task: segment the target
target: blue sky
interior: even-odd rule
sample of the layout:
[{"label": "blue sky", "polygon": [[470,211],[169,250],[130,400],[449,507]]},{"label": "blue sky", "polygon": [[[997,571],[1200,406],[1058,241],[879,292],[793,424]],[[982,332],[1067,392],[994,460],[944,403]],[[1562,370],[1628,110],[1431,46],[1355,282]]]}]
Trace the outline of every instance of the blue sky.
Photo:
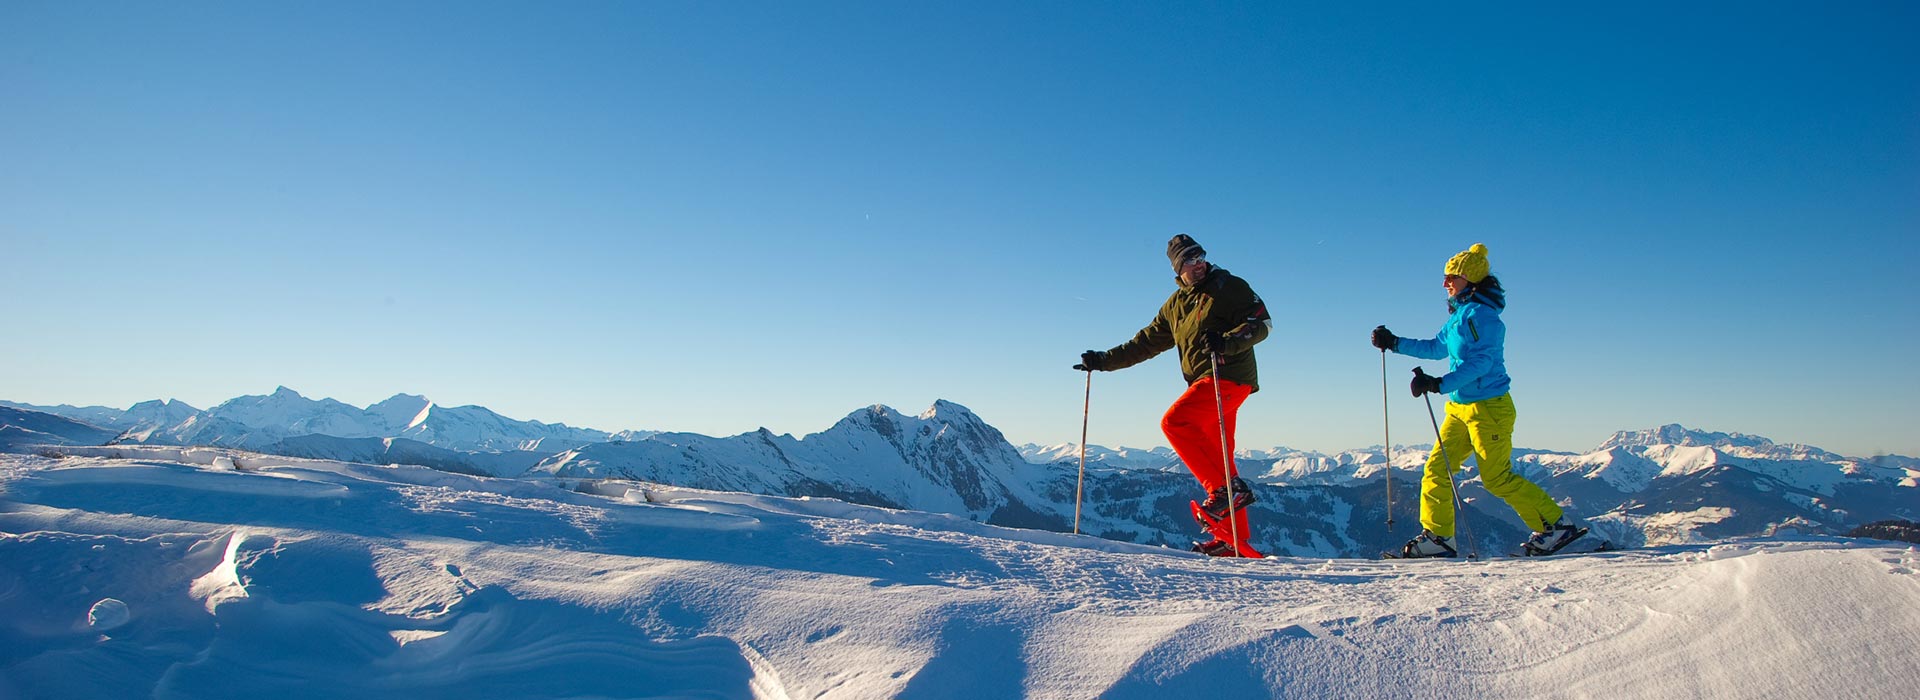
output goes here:
[{"label": "blue sky", "polygon": [[[88,4],[25,2],[0,4],[0,291],[10,303],[0,358],[0,399],[118,406],[168,396],[201,406],[282,386],[363,405],[402,391],[539,420],[608,429],[816,433],[854,409],[880,402],[914,414],[942,397],[970,407],[1018,443],[1078,441],[1084,375],[1068,369],[1081,350],[1118,344],[1146,323],[1173,287],[1164,241],[1187,231],[1268,300],[1277,328],[1258,350],[1263,387],[1242,410],[1241,446],[1351,449],[1381,442],[1381,366],[1365,335],[1377,323],[1406,335],[1433,334],[1446,316],[1439,268],[1454,252],[1483,241],[1510,294],[1508,355],[1524,446],[1584,451],[1616,431],[1672,423],[1808,443],[1854,455],[1920,454],[1913,348],[1920,346],[1920,48],[1909,36],[1920,15],[1911,3],[1628,5],[1597,7],[1159,3],[522,3]],[[1175,358],[1094,377],[1092,443],[1162,445],[1157,419],[1182,388]],[[1394,442],[1431,439],[1423,405],[1404,394],[1411,359],[1389,358]]]}]

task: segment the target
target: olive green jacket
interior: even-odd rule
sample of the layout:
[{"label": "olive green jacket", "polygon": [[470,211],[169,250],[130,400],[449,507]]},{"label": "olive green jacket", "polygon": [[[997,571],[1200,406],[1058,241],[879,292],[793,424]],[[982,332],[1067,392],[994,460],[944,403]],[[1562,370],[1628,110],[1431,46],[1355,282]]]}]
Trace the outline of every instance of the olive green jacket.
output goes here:
[{"label": "olive green jacket", "polygon": [[1245,281],[1216,266],[1197,284],[1188,286],[1183,283],[1166,301],[1153,321],[1127,342],[1106,351],[1101,369],[1115,370],[1139,364],[1169,349],[1178,347],[1183,376],[1189,384],[1214,373],[1211,358],[1201,345],[1200,338],[1204,332],[1224,333],[1227,340],[1219,376],[1223,379],[1258,389],[1257,369],[1253,346],[1269,336],[1271,320],[1263,302]]}]

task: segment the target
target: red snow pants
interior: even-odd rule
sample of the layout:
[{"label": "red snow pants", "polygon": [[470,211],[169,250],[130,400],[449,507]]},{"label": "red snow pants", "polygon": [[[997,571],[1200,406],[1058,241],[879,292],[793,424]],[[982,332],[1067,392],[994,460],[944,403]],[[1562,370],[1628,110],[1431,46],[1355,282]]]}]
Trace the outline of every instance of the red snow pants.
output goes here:
[{"label": "red snow pants", "polygon": [[[1238,476],[1231,462],[1222,465],[1221,420],[1224,415],[1227,456],[1233,453],[1238,410],[1252,392],[1252,387],[1227,380],[1219,380],[1219,406],[1214,402],[1215,377],[1208,375],[1194,382],[1172,405],[1163,417],[1162,428],[1172,447],[1207,492],[1223,486],[1229,476]],[[1240,533],[1248,532],[1246,511],[1234,513]]]}]

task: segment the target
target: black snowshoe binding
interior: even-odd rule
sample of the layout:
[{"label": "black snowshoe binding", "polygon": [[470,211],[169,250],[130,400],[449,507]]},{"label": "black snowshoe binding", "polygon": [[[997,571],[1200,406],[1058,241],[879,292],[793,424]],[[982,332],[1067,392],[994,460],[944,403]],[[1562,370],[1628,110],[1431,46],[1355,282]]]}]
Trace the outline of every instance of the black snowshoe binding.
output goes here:
[{"label": "black snowshoe binding", "polygon": [[1408,541],[1399,554],[1395,555],[1390,553],[1385,555],[1389,558],[1413,559],[1424,558],[1453,558],[1458,556],[1457,550],[1452,546],[1449,538],[1434,535],[1429,531],[1424,530],[1421,534]]},{"label": "black snowshoe binding", "polygon": [[1549,526],[1545,532],[1534,533],[1522,546],[1522,556],[1544,556],[1553,554],[1588,533],[1588,528],[1577,527],[1564,516]]},{"label": "black snowshoe binding", "polygon": [[1222,540],[1214,540],[1203,543],[1196,542],[1192,547],[1193,551],[1216,557],[1234,557],[1239,556],[1231,544]]},{"label": "black snowshoe binding", "polygon": [[1228,488],[1224,486],[1213,489],[1206,500],[1201,503],[1201,508],[1216,520],[1224,520],[1232,513],[1243,509],[1258,500],[1246,483],[1236,476],[1230,479],[1231,488],[1233,497],[1231,507],[1228,506]]}]

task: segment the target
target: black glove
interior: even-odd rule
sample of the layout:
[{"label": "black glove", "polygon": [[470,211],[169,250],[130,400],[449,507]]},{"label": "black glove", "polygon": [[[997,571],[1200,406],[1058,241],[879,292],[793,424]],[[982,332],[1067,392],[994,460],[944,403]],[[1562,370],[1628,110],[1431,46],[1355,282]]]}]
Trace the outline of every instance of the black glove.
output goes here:
[{"label": "black glove", "polygon": [[1427,375],[1422,368],[1416,366],[1413,370],[1414,376],[1410,388],[1413,396],[1418,397],[1428,393],[1440,393],[1441,383],[1440,378]]},{"label": "black glove", "polygon": [[1199,346],[1210,355],[1222,355],[1226,354],[1227,343],[1226,338],[1223,334],[1211,331],[1204,331],[1199,337]]},{"label": "black glove", "polygon": [[1385,327],[1386,326],[1378,326],[1372,331],[1371,340],[1372,345],[1377,348],[1384,351],[1393,351],[1397,349],[1398,338]]},{"label": "black glove", "polygon": [[1106,353],[1101,351],[1087,350],[1081,356],[1081,363],[1073,366],[1073,369],[1083,371],[1104,371],[1105,367]]}]

